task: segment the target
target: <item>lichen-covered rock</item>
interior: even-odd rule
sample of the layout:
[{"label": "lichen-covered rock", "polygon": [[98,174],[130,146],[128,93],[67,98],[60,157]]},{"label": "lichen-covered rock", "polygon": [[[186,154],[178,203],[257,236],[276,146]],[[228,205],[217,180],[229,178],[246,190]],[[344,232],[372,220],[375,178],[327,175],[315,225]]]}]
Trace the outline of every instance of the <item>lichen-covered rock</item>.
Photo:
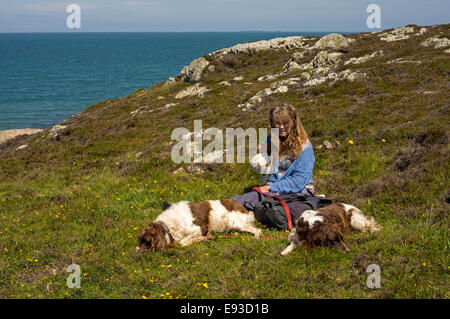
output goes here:
[{"label": "lichen-covered rock", "polygon": [[313,47],[315,49],[322,49],[320,50],[329,49],[342,49],[348,47],[351,43],[355,41],[354,39],[348,38],[340,34],[335,33],[331,33],[321,38],[317,41]]},{"label": "lichen-covered rock", "polygon": [[166,85],[170,85],[176,82],[176,79],[173,77],[169,77],[169,79],[163,84]]},{"label": "lichen-covered rock", "polygon": [[291,72],[298,70],[302,70],[301,66],[295,61],[294,60],[290,60],[284,65],[283,70],[281,74],[282,75],[284,75]]},{"label": "lichen-covered rock", "polygon": [[269,87],[274,90],[282,86],[292,86],[298,84],[301,80],[301,78],[295,77],[296,78],[292,77],[294,78],[290,78],[278,81],[274,83]]},{"label": "lichen-covered rock", "polygon": [[301,52],[296,52],[292,54],[292,58],[294,61],[298,62],[304,57],[304,53],[303,51]]},{"label": "lichen-covered rock", "polygon": [[422,63],[421,61],[407,60],[402,59],[404,58],[399,58],[386,62],[387,64],[396,63],[402,64],[407,63],[417,64],[418,65]]},{"label": "lichen-covered rock", "polygon": [[393,30],[389,32],[379,34],[380,40],[384,41],[389,42],[397,41],[407,39],[411,36],[409,36],[410,33],[414,33],[414,28],[412,27],[402,27]]},{"label": "lichen-covered rock", "polygon": [[130,115],[135,116],[140,113],[143,112],[151,110],[151,106],[143,106],[131,112],[130,111]]},{"label": "lichen-covered rock", "polygon": [[211,56],[216,55],[234,54],[245,53],[256,53],[260,51],[268,50],[273,49],[290,49],[301,48],[305,46],[305,41],[304,37],[298,36],[292,36],[290,37],[280,38],[276,38],[268,40],[264,40],[235,45],[235,46],[218,50],[210,54]]},{"label": "lichen-covered rock", "polygon": [[340,60],[340,56],[343,54],[338,52],[334,53],[329,53],[326,51],[320,51],[314,58],[311,62],[312,67],[315,68],[328,67],[326,66],[337,64]]},{"label": "lichen-covered rock", "polygon": [[340,62],[342,53],[337,52],[333,53],[329,53],[326,51],[320,51],[316,55],[311,62],[307,63],[301,65],[301,70],[306,71],[313,74],[320,74],[326,73],[331,69],[329,68],[333,66]]},{"label": "lichen-covered rock", "polygon": [[190,96],[194,96],[203,97],[205,93],[209,91],[206,87],[200,86],[199,82],[194,85],[189,87],[184,90],[181,91],[176,94],[175,99],[181,99]]},{"label": "lichen-covered rock", "polygon": [[349,69],[343,71],[338,74],[338,78],[343,80],[347,80],[352,82],[356,80],[362,79],[367,76],[365,75],[367,74],[360,72],[356,71],[352,71]]},{"label": "lichen-covered rock", "polygon": [[284,93],[288,92],[288,87],[286,86],[282,86],[278,87],[275,91],[275,93]]},{"label": "lichen-covered rock", "polygon": [[[280,81],[277,82],[272,84],[271,87],[267,88],[263,90],[259,91],[245,103],[240,104],[237,106],[243,110],[243,111],[247,111],[254,107],[257,104],[262,103],[264,97],[266,97],[275,93],[284,93],[288,92],[289,89],[287,85],[297,84],[297,82],[293,80],[294,78],[290,79],[288,79]],[[299,80],[301,79],[297,78],[295,78]]]},{"label": "lichen-covered rock", "polygon": [[335,81],[344,80],[353,81],[364,78],[367,74],[355,71],[356,72],[354,72],[350,70],[346,70],[339,73],[332,72],[327,74],[321,75],[317,75],[313,77],[309,80],[304,83],[304,86],[310,87],[311,86],[315,86],[323,83],[327,81],[327,80],[331,80],[331,83],[334,83]]},{"label": "lichen-covered rock", "polygon": [[177,103],[169,103],[164,106],[165,107],[153,108],[153,107],[149,105],[143,106],[129,113],[133,116],[133,117],[139,114],[146,113],[150,113],[161,110],[167,109],[173,106],[175,106],[179,104]]},{"label": "lichen-covered rock", "polygon": [[271,81],[276,79],[278,77],[274,75],[264,75],[266,76],[262,76],[258,78],[258,81]]},{"label": "lichen-covered rock", "polygon": [[209,64],[209,63],[204,57],[200,57],[200,58],[193,60],[189,65],[184,67],[180,73],[182,81],[191,83],[195,83],[201,80],[202,74],[204,70]]},{"label": "lichen-covered rock", "polygon": [[284,75],[288,73],[296,70],[300,70],[302,69],[299,63],[300,61],[303,57],[304,56],[304,52],[295,52],[292,56],[290,60],[284,65],[283,70],[280,75]]},{"label": "lichen-covered rock", "polygon": [[425,28],[421,28],[417,34],[415,35],[417,36],[422,35],[427,32],[427,29]]},{"label": "lichen-covered rock", "polygon": [[432,37],[434,38],[429,38],[419,44],[422,46],[427,47],[433,46],[436,49],[440,48],[444,48],[450,46],[450,40],[447,38],[442,38]]},{"label": "lichen-covered rock", "polygon": [[18,150],[21,150],[27,148],[28,146],[29,145],[25,144],[23,145],[22,145],[16,148],[16,152]]},{"label": "lichen-covered rock", "polygon": [[56,125],[51,128],[47,137],[51,139],[56,139],[58,136],[58,132],[61,130],[65,129],[68,126],[60,125]]},{"label": "lichen-covered rock", "polygon": [[316,77],[309,80],[304,83],[304,86],[306,87],[315,86],[324,83],[327,79],[327,77],[325,76],[321,77]]},{"label": "lichen-covered rock", "polygon": [[311,76],[308,72],[305,72],[301,73],[301,79],[304,80],[308,80],[312,77]]},{"label": "lichen-covered rock", "polygon": [[378,56],[382,56],[383,54],[383,50],[379,50],[358,58],[352,58],[345,62],[344,65],[353,64],[359,64],[364,63]]}]

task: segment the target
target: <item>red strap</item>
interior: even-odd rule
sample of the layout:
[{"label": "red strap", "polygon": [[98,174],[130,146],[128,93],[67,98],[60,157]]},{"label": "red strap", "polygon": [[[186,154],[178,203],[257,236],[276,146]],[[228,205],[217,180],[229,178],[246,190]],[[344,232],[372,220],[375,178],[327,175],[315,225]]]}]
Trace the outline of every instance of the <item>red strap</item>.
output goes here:
[{"label": "red strap", "polygon": [[281,198],[277,196],[272,195],[265,193],[263,193],[259,187],[254,187],[251,189],[256,191],[263,196],[267,197],[271,197],[274,198],[280,202],[284,209],[287,217],[288,224],[289,230],[292,230],[293,227],[291,217],[290,211],[285,201]]}]

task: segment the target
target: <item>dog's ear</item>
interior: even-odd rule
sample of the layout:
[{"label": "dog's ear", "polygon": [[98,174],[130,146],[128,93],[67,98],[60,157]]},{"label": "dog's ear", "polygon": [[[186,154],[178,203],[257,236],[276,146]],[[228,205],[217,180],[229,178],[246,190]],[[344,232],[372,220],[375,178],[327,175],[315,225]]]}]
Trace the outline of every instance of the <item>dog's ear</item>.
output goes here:
[{"label": "dog's ear", "polygon": [[165,201],[162,206],[162,209],[163,211],[169,208],[171,205],[169,202]]}]

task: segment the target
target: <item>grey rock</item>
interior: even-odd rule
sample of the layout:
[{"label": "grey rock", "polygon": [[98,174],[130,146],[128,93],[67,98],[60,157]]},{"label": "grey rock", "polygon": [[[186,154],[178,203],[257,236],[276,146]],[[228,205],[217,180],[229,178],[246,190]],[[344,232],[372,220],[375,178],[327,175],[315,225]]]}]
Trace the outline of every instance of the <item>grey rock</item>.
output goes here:
[{"label": "grey rock", "polygon": [[352,58],[346,61],[345,61],[344,65],[353,64],[359,64],[364,63],[378,56],[382,56],[383,54],[383,50],[379,50],[358,58]]},{"label": "grey rock", "polygon": [[397,41],[407,39],[410,37],[409,34],[414,32],[414,28],[412,27],[402,27],[393,30],[389,32],[384,32],[379,34],[380,40],[384,41],[389,42]]},{"label": "grey rock", "polygon": [[29,146],[25,144],[23,145],[22,145],[16,148],[16,152],[18,150],[20,150],[24,149],[28,147]]},{"label": "grey rock", "polygon": [[450,40],[447,38],[442,38],[432,37],[434,38],[429,38],[419,44],[422,46],[427,47],[433,46],[436,49],[440,48],[444,48],[450,46]]},{"label": "grey rock", "polygon": [[209,63],[204,57],[200,57],[200,58],[193,60],[189,65],[184,67],[180,73],[182,81],[186,82],[195,83],[201,80],[202,74],[204,70],[209,64]]},{"label": "grey rock", "polygon": [[334,33],[325,36],[321,38],[317,41],[313,47],[315,49],[320,49],[322,50],[330,48],[331,49],[342,49],[348,47],[351,43],[355,41],[354,39],[348,38],[340,34]]},{"label": "grey rock", "polygon": [[175,95],[175,99],[181,99],[190,96],[194,96],[203,97],[205,93],[207,93],[209,90],[205,87],[199,85],[201,84],[197,83],[196,84],[187,88],[186,89],[179,92]]}]

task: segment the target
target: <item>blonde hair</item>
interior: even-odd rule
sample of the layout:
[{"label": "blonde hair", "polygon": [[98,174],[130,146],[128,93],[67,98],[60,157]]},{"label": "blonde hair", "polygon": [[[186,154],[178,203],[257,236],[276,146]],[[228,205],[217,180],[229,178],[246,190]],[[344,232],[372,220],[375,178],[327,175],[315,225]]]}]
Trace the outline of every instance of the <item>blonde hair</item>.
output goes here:
[{"label": "blonde hair", "polygon": [[290,127],[289,133],[286,139],[282,140],[280,138],[279,153],[280,156],[290,156],[297,158],[299,154],[303,151],[302,144],[306,142],[308,138],[300,119],[297,109],[291,105],[286,103],[277,103],[270,107],[268,114],[269,120],[269,131],[274,125],[275,119],[281,123],[288,123]]}]

